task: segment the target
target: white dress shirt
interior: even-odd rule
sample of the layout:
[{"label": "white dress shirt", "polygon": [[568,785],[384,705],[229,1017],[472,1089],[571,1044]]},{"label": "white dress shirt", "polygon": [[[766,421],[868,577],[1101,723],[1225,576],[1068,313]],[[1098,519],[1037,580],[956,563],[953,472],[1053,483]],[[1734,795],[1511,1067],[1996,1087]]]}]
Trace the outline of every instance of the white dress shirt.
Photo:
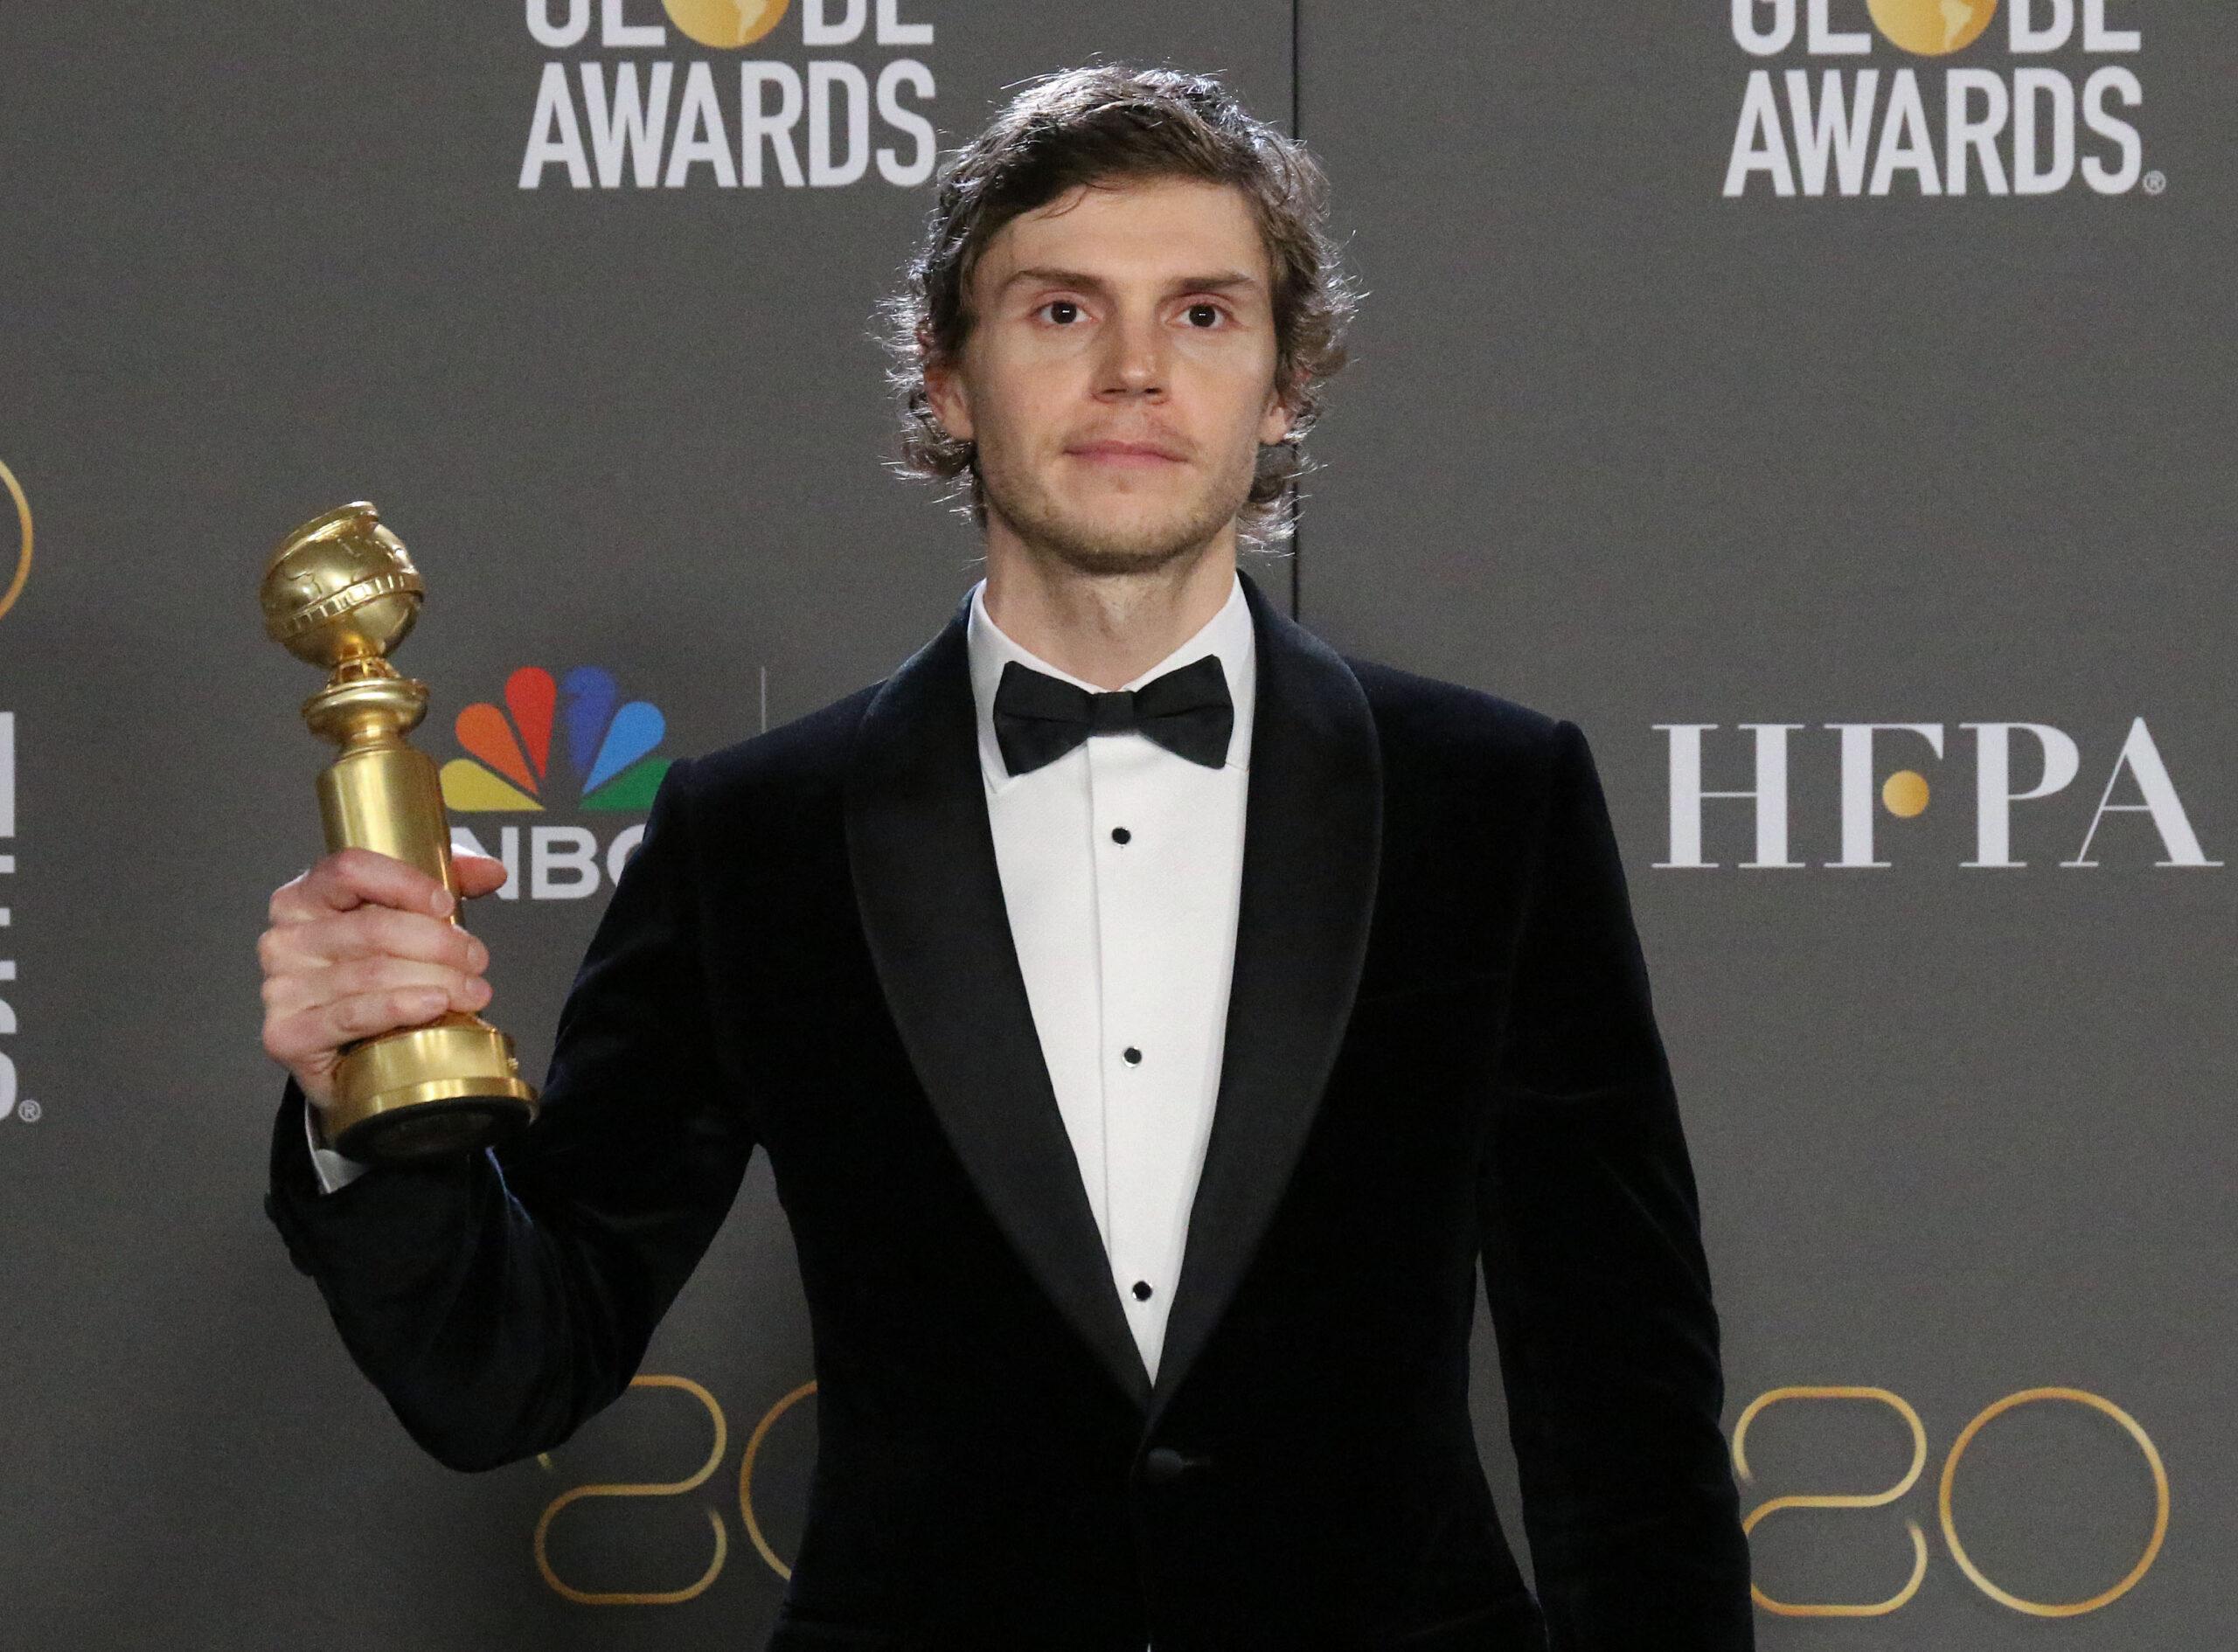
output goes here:
[{"label": "white dress shirt", "polygon": [[[1185,760],[1135,731],[1094,734],[1064,756],[1020,776],[1009,774],[995,734],[992,705],[1004,665],[1012,660],[1095,693],[1097,687],[1036,656],[1002,632],[985,613],[983,581],[972,590],[966,632],[982,774],[1008,919],[1043,1056],[1125,1313],[1149,1372],[1155,1378],[1217,1095],[1234,953],[1255,683],[1255,637],[1239,579],[1222,608],[1190,639],[1123,688],[1131,689],[1212,653],[1220,660],[1234,707],[1234,724],[1224,766],[1214,769]],[[311,1156],[324,1190],[331,1192],[366,1167],[316,1144]]]},{"label": "white dress shirt", "polygon": [[983,583],[972,592],[968,637],[990,820],[1010,925],[1045,1060],[1126,1315],[1149,1372],[1155,1378],[1217,1093],[1234,951],[1255,673],[1254,628],[1239,580],[1219,614],[1127,689],[1214,653],[1225,671],[1236,717],[1224,767],[1199,766],[1133,731],[1092,735],[1062,758],[1018,776],[1009,775],[995,736],[991,706],[1004,666],[1012,660],[1094,692],[1096,687],[1039,659],[1002,632],[985,614]]}]

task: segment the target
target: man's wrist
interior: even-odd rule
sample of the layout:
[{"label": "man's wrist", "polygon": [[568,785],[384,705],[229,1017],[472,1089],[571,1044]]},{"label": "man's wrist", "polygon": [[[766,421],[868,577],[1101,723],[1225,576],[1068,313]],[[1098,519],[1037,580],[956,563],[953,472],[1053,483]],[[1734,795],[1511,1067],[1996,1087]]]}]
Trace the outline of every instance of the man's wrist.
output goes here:
[{"label": "man's wrist", "polygon": [[315,1173],[323,1192],[334,1193],[365,1172],[369,1167],[333,1149],[323,1127],[323,1109],[306,1094],[304,1100],[306,1139]]}]

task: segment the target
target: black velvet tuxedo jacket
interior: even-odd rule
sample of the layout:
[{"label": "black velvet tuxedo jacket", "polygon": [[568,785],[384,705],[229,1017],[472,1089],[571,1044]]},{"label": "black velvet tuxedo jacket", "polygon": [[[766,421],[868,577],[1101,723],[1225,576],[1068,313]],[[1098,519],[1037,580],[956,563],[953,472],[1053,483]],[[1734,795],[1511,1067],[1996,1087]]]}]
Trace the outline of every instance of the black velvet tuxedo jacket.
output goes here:
[{"label": "black velvet tuxedo jacket", "polygon": [[[292,1080],[275,1124],[268,1210],[359,1364],[426,1450],[462,1470],[494,1467],[554,1446],[623,1390],[761,1148],[791,1226],[812,1326],[819,1446],[808,1521],[771,1652],[1734,1652],[1753,1646],[1747,1556],[1723,1434],[1719,1336],[1690,1162],[1602,792],[1580,729],[1488,694],[1339,655],[1277,611],[1246,573],[1259,672],[1236,952],[1216,1110],[1156,1383],[1131,1339],[1046,1072],[1011,937],[983,789],[963,606],[891,677],[781,728],[671,768],[562,1010],[539,1121],[497,1150],[317,1189]],[[1486,1487],[1468,1412],[1470,1329],[1480,1268],[1495,1324],[1538,1598],[1526,1590]]]}]

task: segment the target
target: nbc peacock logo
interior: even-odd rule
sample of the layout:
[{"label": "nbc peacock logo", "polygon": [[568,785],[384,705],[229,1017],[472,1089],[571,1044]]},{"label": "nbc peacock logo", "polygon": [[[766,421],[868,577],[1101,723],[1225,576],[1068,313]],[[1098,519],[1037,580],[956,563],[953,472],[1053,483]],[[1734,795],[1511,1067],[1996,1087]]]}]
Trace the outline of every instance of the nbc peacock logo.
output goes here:
[{"label": "nbc peacock logo", "polygon": [[456,813],[544,810],[553,787],[565,782],[551,770],[555,730],[561,735],[568,769],[575,783],[573,806],[587,810],[643,810],[649,808],[670,760],[652,756],[667,732],[659,708],[645,699],[622,703],[614,676],[598,666],[578,666],[560,681],[542,667],[525,666],[511,672],[504,687],[503,705],[480,701],[461,711],[454,726],[458,744],[470,755],[450,760],[441,772],[445,804]]},{"label": "nbc peacock logo", "polygon": [[586,664],[559,677],[540,666],[520,666],[506,678],[499,701],[466,705],[453,724],[456,740],[466,754],[444,763],[440,776],[455,848],[501,859],[509,871],[498,897],[534,900],[585,899],[621,877],[622,867],[643,835],[643,821],[637,818],[605,842],[587,824],[496,823],[497,848],[488,848],[458,816],[579,810],[605,815],[641,815],[648,809],[672,760],[657,754],[667,732],[664,713],[648,699],[624,700],[612,672]]}]

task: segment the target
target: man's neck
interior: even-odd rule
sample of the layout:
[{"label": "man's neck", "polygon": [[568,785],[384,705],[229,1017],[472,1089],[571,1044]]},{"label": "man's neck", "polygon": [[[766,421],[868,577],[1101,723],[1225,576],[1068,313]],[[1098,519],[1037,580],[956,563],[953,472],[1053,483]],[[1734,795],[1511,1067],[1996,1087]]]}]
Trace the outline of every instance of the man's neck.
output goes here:
[{"label": "man's neck", "polygon": [[1176,558],[1159,568],[1138,573],[1096,574],[1084,573],[1022,547],[990,545],[983,602],[989,617],[1011,640],[1051,664],[1108,691],[1129,682],[1163,660],[1217,615],[1233,593],[1236,564],[1233,531],[1218,536],[1200,551]]}]

